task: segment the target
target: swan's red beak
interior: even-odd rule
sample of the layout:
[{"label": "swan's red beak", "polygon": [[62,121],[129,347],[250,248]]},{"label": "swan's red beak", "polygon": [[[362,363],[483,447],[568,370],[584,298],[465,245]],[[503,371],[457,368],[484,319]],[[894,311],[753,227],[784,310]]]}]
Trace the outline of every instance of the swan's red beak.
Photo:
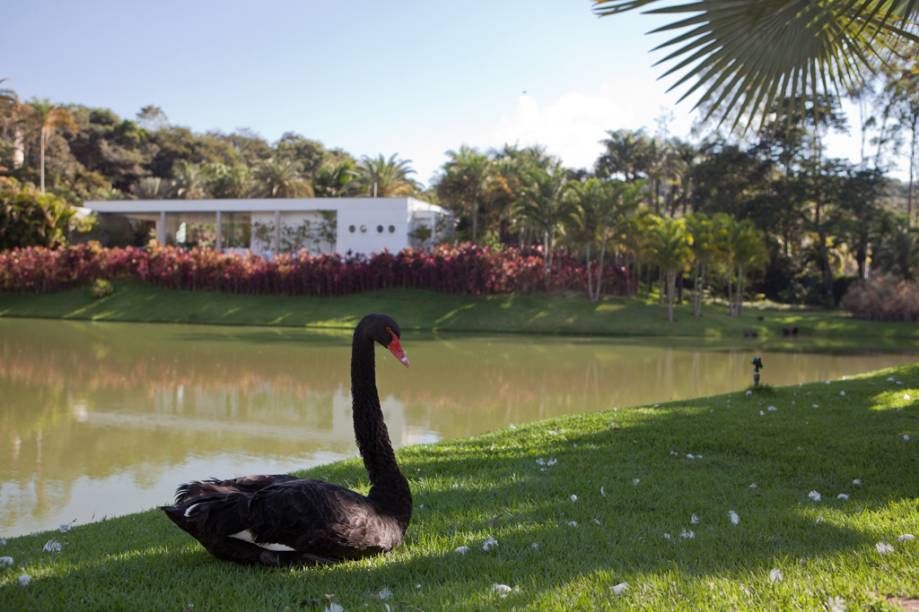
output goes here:
[{"label": "swan's red beak", "polygon": [[391,341],[387,347],[390,352],[405,366],[409,368],[409,361],[401,345],[400,340],[390,329]]}]

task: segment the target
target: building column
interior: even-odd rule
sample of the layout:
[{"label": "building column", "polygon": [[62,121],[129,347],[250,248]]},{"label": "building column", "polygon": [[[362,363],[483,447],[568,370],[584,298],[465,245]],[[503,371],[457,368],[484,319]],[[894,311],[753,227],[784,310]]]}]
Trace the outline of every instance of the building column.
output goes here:
[{"label": "building column", "polygon": [[157,241],[163,247],[166,243],[166,215],[165,211],[160,211],[159,215],[159,219],[156,226]]},{"label": "building column", "polygon": [[217,252],[222,252],[222,215],[220,210],[216,210],[216,235],[215,239],[216,243],[216,248]]},{"label": "building column", "polygon": [[277,255],[280,251],[281,222],[281,215],[280,211],[275,211],[274,220],[274,234],[273,238],[272,251],[273,255]]}]

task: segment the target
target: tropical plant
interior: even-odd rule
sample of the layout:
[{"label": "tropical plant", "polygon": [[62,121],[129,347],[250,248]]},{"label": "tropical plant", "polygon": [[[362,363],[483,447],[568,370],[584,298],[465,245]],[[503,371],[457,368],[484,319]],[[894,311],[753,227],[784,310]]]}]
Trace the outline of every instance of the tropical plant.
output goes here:
[{"label": "tropical plant", "polygon": [[692,262],[691,236],[687,229],[685,220],[661,217],[657,217],[646,238],[647,246],[652,262],[658,266],[664,278],[668,318],[669,323],[674,321],[673,308],[677,275],[687,267]]},{"label": "tropical plant", "polygon": [[358,179],[364,195],[383,198],[388,197],[409,196],[416,192],[417,185],[409,176],[415,172],[410,165],[412,161],[399,159],[396,153],[387,158],[381,154],[374,158],[363,156],[357,168]]},{"label": "tropical plant", "polygon": [[[565,193],[570,188],[565,169],[557,162],[546,168],[536,167],[530,168],[524,179],[524,184],[517,207],[517,213],[538,232],[542,239],[545,256],[545,265],[547,277],[551,272],[557,236],[565,219],[568,215],[565,204]],[[585,188],[575,193],[584,196],[585,205],[593,203],[588,201],[593,194],[588,194],[588,190]],[[591,183],[591,188],[595,188],[596,184]]]},{"label": "tropical plant", "polygon": [[686,226],[691,238],[691,244],[693,268],[693,280],[692,313],[694,317],[701,317],[703,298],[707,283],[707,276],[712,266],[721,255],[724,247],[725,233],[729,223],[729,217],[722,213],[711,216],[701,213],[696,213],[686,217]]},{"label": "tropical plant", "polygon": [[142,200],[161,199],[168,198],[171,187],[169,181],[158,177],[144,177],[137,182],[132,191],[137,198]]},{"label": "tropical plant", "polygon": [[275,157],[262,162],[255,168],[255,182],[254,193],[257,197],[272,198],[286,198],[309,197],[314,196],[312,184],[302,176],[299,165],[295,162],[288,159],[281,159]]},{"label": "tropical plant", "polygon": [[56,129],[76,130],[77,126],[72,113],[66,108],[57,106],[46,100],[34,100],[27,105],[27,116],[29,121],[38,133],[40,146],[40,192],[45,194],[45,152],[49,139]]},{"label": "tropical plant", "polygon": [[203,178],[206,185],[206,189],[212,197],[220,199],[240,199],[248,197],[253,188],[253,181],[249,168],[242,164],[229,165],[216,162],[212,162],[202,165]]},{"label": "tropical plant", "polygon": [[780,96],[789,96],[792,103],[805,97],[851,90],[876,69],[880,53],[895,46],[898,39],[918,40],[910,30],[919,14],[919,0],[701,0],[697,2],[676,2],[664,0],[594,0],[594,11],[603,17],[638,9],[651,13],[673,15],[675,20],[651,32],[682,31],[654,49],[676,48],[657,63],[677,62],[662,75],[681,74],[671,89],[692,83],[680,100],[702,91],[695,108],[708,106],[707,116],[718,113],[723,119],[733,115],[735,126],[743,120],[747,126],[757,114],[763,114]]},{"label": "tropical plant", "polygon": [[[32,185],[21,185],[14,179],[0,178],[0,249],[37,246],[57,247],[65,244],[70,231],[76,227],[78,221],[76,217],[77,210],[53,194],[43,194],[36,191]],[[85,223],[78,229],[88,229]]]},{"label": "tropical plant", "polygon": [[349,159],[338,161],[330,161],[325,163],[317,170],[312,179],[315,197],[346,197],[357,193],[359,189],[357,182],[357,172],[354,163]]},{"label": "tropical plant", "polygon": [[173,165],[173,178],[172,183],[175,196],[182,199],[202,199],[208,197],[207,186],[206,179],[201,166],[190,162],[186,160],[180,160]]},{"label": "tropical plant", "polygon": [[747,277],[751,272],[762,269],[766,264],[768,255],[763,234],[748,220],[739,221],[729,217],[725,231],[724,245],[728,276],[728,289],[729,309],[731,316],[738,317],[741,313]]},{"label": "tropical plant", "polygon": [[443,173],[437,184],[437,193],[439,198],[450,205],[455,212],[468,215],[471,220],[471,240],[477,243],[480,211],[492,168],[492,160],[486,155],[473,148],[463,145],[457,150],[451,150],[446,153],[448,159],[443,168]]}]

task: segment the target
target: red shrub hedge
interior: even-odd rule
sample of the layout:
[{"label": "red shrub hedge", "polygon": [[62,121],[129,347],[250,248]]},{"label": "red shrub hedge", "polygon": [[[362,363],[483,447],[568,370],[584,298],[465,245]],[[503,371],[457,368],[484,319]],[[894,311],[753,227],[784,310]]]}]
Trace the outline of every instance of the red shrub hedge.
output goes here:
[{"label": "red shrub hedge", "polygon": [[[49,292],[87,284],[99,278],[108,279],[127,278],[167,288],[232,292],[241,294],[340,295],[393,287],[423,288],[450,293],[473,294],[570,290],[584,290],[586,279],[583,265],[564,255],[555,257],[551,276],[546,279],[542,254],[539,249],[493,249],[468,244],[436,247],[432,252],[407,249],[395,254],[384,252],[368,257],[343,257],[339,255],[311,255],[304,253],[277,256],[271,261],[255,255],[222,254],[212,250],[153,246],[149,247],[103,248],[95,242],[56,249],[33,247],[0,252],[0,290],[21,292]],[[607,293],[622,294],[627,289],[628,273],[625,268],[609,266],[605,272]]]}]

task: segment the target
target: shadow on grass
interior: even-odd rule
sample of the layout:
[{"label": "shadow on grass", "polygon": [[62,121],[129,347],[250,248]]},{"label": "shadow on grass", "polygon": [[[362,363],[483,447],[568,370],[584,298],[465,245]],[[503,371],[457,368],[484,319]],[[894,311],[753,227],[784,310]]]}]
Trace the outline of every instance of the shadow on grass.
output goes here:
[{"label": "shadow on grass", "polygon": [[[894,504],[913,502],[919,486],[919,454],[900,436],[919,433],[919,406],[914,402],[888,411],[871,408],[892,386],[885,373],[846,383],[848,394],[827,396],[823,385],[781,389],[766,397],[722,396],[657,410],[651,408],[577,416],[458,442],[403,449],[399,458],[415,492],[416,512],[404,546],[391,555],[327,568],[269,569],[239,567],[213,559],[156,512],[85,526],[60,537],[66,549],[57,559],[40,561],[47,568],[27,590],[4,588],[16,604],[52,608],[62,594],[75,594],[77,607],[134,607],[139,603],[171,608],[188,606],[277,608],[323,606],[329,593],[347,608],[367,603],[384,587],[394,591],[390,603],[430,607],[495,605],[490,586],[497,582],[521,587],[503,603],[533,603],[574,582],[587,581],[597,587],[597,604],[613,583],[674,573],[689,578],[764,575],[781,559],[805,560],[869,550],[886,532],[870,518]],[[366,490],[366,477],[357,460],[311,470],[310,475]],[[48,537],[40,535],[14,540],[10,549],[26,559]],[[900,376],[909,386],[919,386],[919,366]],[[481,543],[490,535],[500,542],[494,550],[482,552]],[[818,505],[806,497],[810,490],[820,491],[825,499]],[[729,509],[741,516],[739,526],[728,521]],[[556,466],[539,466],[538,459],[557,459]],[[452,551],[460,544],[471,547],[465,556]],[[765,401],[779,409],[759,415]],[[811,397],[822,393],[819,408],[812,408]],[[693,530],[694,539],[680,538],[683,529]],[[848,501],[834,499],[842,491],[852,496]],[[701,519],[691,526],[692,513]]]}]

